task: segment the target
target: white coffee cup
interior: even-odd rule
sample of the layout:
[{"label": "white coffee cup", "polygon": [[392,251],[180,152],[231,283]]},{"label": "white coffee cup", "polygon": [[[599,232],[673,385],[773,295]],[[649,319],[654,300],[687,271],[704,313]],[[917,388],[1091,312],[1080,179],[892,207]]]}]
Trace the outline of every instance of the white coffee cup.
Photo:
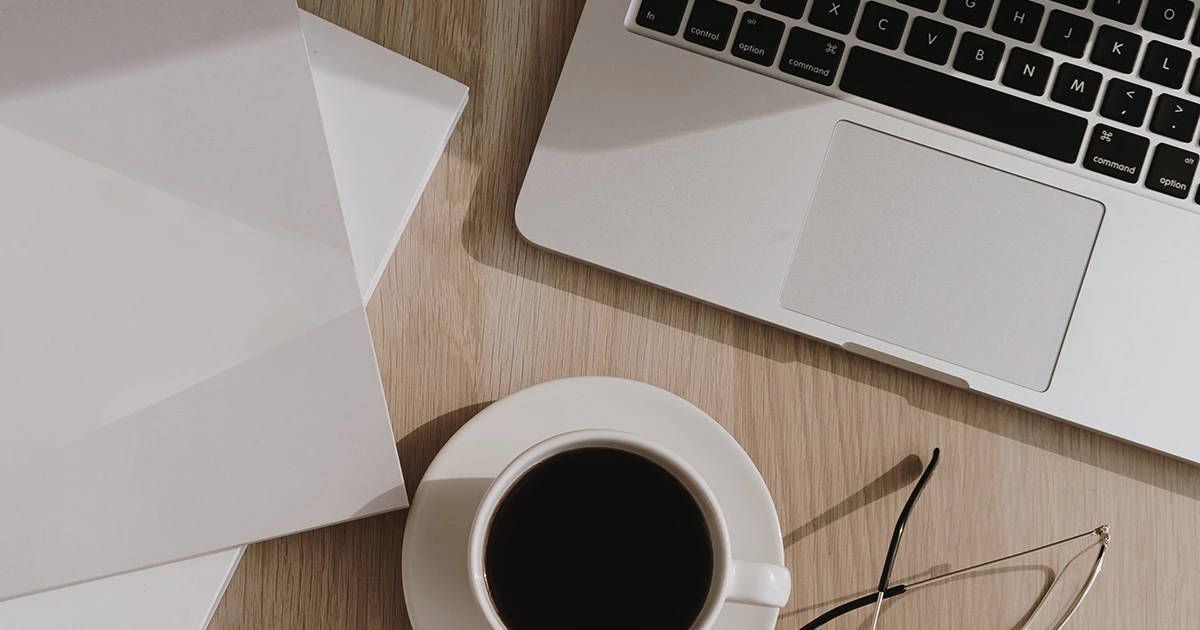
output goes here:
[{"label": "white coffee cup", "polygon": [[614,448],[642,456],[670,472],[689,490],[705,517],[713,549],[713,577],[706,602],[690,630],[709,630],[715,623],[722,608],[726,602],[779,608],[787,604],[791,591],[790,573],[786,567],[733,558],[728,525],[714,494],[702,477],[682,458],[654,442],[628,432],[600,429],[589,429],[566,433],[550,438],[526,450],[501,471],[487,490],[475,515],[470,532],[468,552],[468,568],[474,600],[493,630],[524,630],[507,627],[501,619],[488,589],[484,563],[486,539],[497,508],[515,483],[541,462],[560,453],[585,448]]}]

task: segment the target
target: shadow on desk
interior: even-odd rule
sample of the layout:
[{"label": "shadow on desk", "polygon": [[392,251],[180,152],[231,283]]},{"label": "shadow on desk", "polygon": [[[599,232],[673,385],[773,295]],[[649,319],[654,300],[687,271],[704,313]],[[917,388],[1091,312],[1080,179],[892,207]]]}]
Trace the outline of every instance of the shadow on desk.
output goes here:
[{"label": "shadow on desk", "polygon": [[[232,602],[255,601],[258,607],[242,611],[238,605],[220,607],[215,627],[260,627],[266,625],[265,618],[282,627],[315,629],[314,620],[339,619],[345,628],[375,628],[381,630],[413,630],[408,617],[401,580],[402,548],[407,511],[396,511],[272,540],[249,546],[225,597]],[[483,402],[460,408],[432,419],[402,438],[397,444],[410,497],[437,453],[456,431],[491,402]],[[241,619],[223,619],[226,610],[238,611],[247,616]],[[265,599],[250,593],[259,589],[273,596]],[[290,602],[292,607],[279,607]]]}]

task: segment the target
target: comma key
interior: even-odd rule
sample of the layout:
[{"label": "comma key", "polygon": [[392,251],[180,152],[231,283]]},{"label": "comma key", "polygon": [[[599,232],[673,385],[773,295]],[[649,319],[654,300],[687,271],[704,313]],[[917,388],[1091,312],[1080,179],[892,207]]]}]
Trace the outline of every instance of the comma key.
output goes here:
[{"label": "comma key", "polygon": [[833,84],[844,49],[844,42],[800,27],[792,27],[780,61],[779,68],[786,73],[828,86]]}]

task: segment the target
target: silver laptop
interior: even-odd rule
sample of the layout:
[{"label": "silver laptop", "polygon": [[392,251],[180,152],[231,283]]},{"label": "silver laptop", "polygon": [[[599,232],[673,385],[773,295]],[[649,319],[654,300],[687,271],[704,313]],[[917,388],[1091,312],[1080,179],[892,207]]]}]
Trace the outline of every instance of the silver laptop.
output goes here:
[{"label": "silver laptop", "polygon": [[542,247],[938,379],[1192,461],[1200,461],[1200,200],[1196,193],[1200,77],[1193,67],[1200,39],[1189,0],[637,0],[592,0],[585,9],[517,205],[516,224],[525,238]]}]

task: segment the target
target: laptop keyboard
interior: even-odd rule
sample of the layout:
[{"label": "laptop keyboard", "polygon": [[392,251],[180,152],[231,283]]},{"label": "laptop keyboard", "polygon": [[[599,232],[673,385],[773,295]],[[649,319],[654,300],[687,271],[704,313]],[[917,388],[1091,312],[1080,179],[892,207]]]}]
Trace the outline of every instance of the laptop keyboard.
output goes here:
[{"label": "laptop keyboard", "polygon": [[848,94],[1096,173],[1101,180],[1200,204],[1200,195],[1193,196],[1198,157],[1195,136],[1200,117],[1200,72],[1191,68],[1200,37],[1191,0],[850,0],[635,0],[632,9],[637,31],[757,72],[834,95]]}]

